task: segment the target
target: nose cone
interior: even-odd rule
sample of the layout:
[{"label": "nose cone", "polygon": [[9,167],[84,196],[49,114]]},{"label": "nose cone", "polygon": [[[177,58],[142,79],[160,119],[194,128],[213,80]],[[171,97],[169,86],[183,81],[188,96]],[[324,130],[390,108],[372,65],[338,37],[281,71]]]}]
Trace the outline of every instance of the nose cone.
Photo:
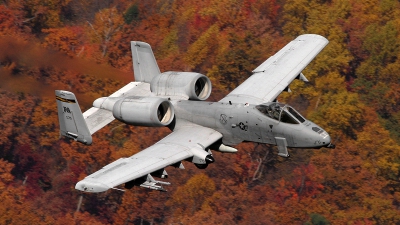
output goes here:
[{"label": "nose cone", "polygon": [[328,134],[328,140],[327,138],[328,144],[324,147],[335,149],[335,145],[331,142],[331,138]]},{"label": "nose cone", "polygon": [[330,136],[327,132],[325,133],[329,135],[325,138],[325,140],[327,143],[331,143],[331,137]]},{"label": "nose cone", "polygon": [[75,189],[82,191],[89,192],[103,192],[111,188],[106,185],[95,181],[82,180],[76,184]]},{"label": "nose cone", "polygon": [[331,138],[329,134],[324,130],[315,124],[312,124],[311,128],[313,132],[314,142],[315,147],[331,147],[335,145],[331,144]]}]

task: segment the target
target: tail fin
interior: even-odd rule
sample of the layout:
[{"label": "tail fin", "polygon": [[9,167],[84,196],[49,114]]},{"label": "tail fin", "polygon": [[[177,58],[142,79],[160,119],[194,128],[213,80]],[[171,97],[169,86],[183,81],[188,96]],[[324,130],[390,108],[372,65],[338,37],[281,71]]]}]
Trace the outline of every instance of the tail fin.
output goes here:
[{"label": "tail fin", "polygon": [[143,82],[150,83],[153,78],[157,75],[161,73],[151,47],[148,43],[135,41],[131,41],[131,47],[133,63],[133,67],[134,71],[135,81],[139,82]]},{"label": "tail fin", "polygon": [[80,142],[89,145],[92,143],[92,138],[76,98],[74,94],[68,91],[57,90],[55,91],[57,104],[59,121],[60,127],[60,131],[61,135],[62,135]]}]

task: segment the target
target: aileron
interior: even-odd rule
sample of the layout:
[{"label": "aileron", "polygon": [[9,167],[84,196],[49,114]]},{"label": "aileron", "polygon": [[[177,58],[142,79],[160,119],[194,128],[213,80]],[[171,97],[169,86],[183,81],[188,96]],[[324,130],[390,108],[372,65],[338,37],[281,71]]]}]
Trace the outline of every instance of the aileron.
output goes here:
[{"label": "aileron", "polygon": [[[255,73],[224,98],[219,101],[221,102],[248,103],[259,104],[266,102],[273,101],[280,93],[286,89],[291,82],[299,76],[301,80],[305,81],[307,80],[301,72],[325,46],[328,42],[324,37],[312,34],[305,35],[302,35],[291,42],[282,49],[259,66],[252,72]],[[250,99],[249,96],[253,96]]]}]

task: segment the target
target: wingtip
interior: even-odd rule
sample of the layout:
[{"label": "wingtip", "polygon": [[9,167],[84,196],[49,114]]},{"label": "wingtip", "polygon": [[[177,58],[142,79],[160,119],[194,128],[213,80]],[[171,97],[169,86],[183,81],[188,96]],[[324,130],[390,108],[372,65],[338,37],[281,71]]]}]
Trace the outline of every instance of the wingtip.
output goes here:
[{"label": "wingtip", "polygon": [[98,182],[83,180],[81,181],[80,181],[76,184],[75,189],[86,192],[103,192],[108,190],[109,189],[111,188],[106,185]]}]

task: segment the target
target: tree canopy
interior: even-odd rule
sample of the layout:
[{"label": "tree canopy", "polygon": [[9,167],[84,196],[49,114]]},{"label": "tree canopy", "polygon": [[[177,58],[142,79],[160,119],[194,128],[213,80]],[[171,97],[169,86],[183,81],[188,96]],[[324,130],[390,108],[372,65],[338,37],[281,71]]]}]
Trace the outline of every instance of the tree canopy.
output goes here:
[{"label": "tree canopy", "polygon": [[[55,0],[6,0],[0,2],[0,160],[0,224],[293,224],[400,224],[400,2],[395,0],[368,1],[354,0],[219,0],[128,1],[124,0],[99,1]],[[186,170],[167,168],[170,185],[167,194],[136,188],[122,192],[114,190],[98,194],[83,193],[74,189],[76,182],[105,165],[121,157],[127,157],[153,144],[168,133],[167,127],[160,129],[128,126],[116,121],[95,134],[92,146],[85,146],[60,137],[54,95],[54,89],[63,89],[75,92],[83,110],[88,109],[96,98],[109,95],[133,78],[129,41],[135,40],[148,42],[152,47],[161,70],[194,71],[207,75],[213,82],[212,100],[218,100],[251,75],[251,71],[295,37],[307,33],[316,33],[324,36],[331,42],[303,72],[310,81],[306,83],[294,81],[291,86],[292,93],[283,93],[278,100],[292,105],[309,119],[320,125],[331,134],[337,149],[290,149],[291,157],[287,159],[279,158],[275,147],[248,143],[239,144],[237,154],[214,153],[216,161],[205,170],[199,170],[190,163],[185,163]]]}]

